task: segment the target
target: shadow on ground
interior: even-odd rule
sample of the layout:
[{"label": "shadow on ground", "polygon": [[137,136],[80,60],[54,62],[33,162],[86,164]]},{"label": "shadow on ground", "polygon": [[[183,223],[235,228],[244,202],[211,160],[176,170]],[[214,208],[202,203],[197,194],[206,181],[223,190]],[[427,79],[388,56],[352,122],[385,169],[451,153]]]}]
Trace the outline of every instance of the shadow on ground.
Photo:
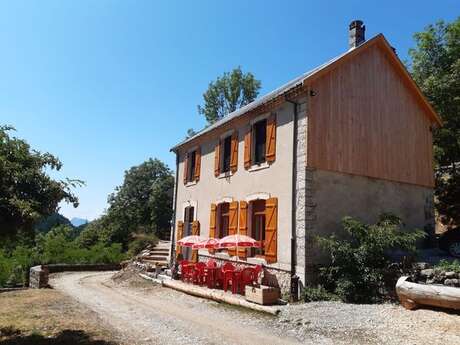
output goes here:
[{"label": "shadow on ground", "polygon": [[19,331],[15,330],[11,332],[6,332],[3,330],[0,334],[0,345],[117,345],[114,342],[101,340],[95,340],[89,335],[83,331],[77,330],[65,330],[52,337],[46,337],[39,334],[24,335]]}]

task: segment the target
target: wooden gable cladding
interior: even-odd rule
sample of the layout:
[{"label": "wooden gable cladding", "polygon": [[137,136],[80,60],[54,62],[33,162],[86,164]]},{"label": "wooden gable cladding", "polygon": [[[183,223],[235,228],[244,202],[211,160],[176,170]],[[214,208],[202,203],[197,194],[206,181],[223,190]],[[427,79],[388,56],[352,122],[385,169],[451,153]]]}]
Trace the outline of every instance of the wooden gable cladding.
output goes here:
[{"label": "wooden gable cladding", "polygon": [[238,143],[239,145],[238,136],[238,131],[235,130],[232,135],[231,140],[231,150],[230,167],[230,171],[234,174],[237,170],[238,166]]},{"label": "wooden gable cladding", "polygon": [[[229,221],[228,234],[231,235],[235,235],[237,234],[238,226],[238,208],[239,204],[238,201],[233,201],[229,203]],[[232,248],[228,249],[228,253],[231,257],[236,255],[236,249]]]},{"label": "wooden gable cladding", "polygon": [[418,98],[395,68],[391,59],[378,45],[374,45],[356,55],[309,84],[316,96],[310,97],[307,141],[307,165],[315,168],[431,187],[434,186],[432,155],[432,135],[430,130],[431,122]]},{"label": "wooden gable cladding", "polygon": [[176,235],[176,258],[178,258],[181,253],[181,246],[177,244],[177,240],[178,241],[183,238],[184,228],[184,223],[183,221],[179,221],[177,222]]},{"label": "wooden gable cladding", "polygon": [[220,172],[220,158],[221,144],[220,140],[218,140],[215,146],[214,163],[214,174],[217,178],[219,176]]},{"label": "wooden gable cladding", "polygon": [[271,114],[267,120],[266,141],[266,161],[270,163],[275,161],[276,155],[276,114]]},{"label": "wooden gable cladding", "polygon": [[[248,203],[245,201],[240,201],[239,204],[239,216],[238,233],[241,235],[247,235],[248,233]],[[243,248],[242,248],[238,250],[238,256],[241,258],[246,258],[247,254],[247,249]]]},{"label": "wooden gable cladding", "polygon": [[277,198],[270,198],[266,200],[265,208],[266,206],[266,213],[265,239],[265,260],[269,263],[273,263],[277,261],[277,240],[278,206],[278,202]]},{"label": "wooden gable cladding", "polygon": [[[215,238],[216,230],[216,225],[217,209],[217,205],[213,203],[212,202],[210,209],[210,213],[209,232],[209,238]],[[213,253],[216,252],[212,249],[208,249],[209,253]]]},{"label": "wooden gable cladding", "polygon": [[[192,222],[192,235],[196,235],[199,236],[200,234],[200,222],[196,220]],[[192,254],[191,261],[194,262],[198,262],[198,250],[192,250]]]},{"label": "wooden gable cladding", "polygon": [[195,152],[196,152],[195,159],[195,166],[194,177],[195,181],[199,181],[200,177],[201,167],[201,149],[202,148],[198,147]]},{"label": "wooden gable cladding", "polygon": [[250,168],[252,164],[251,156],[251,148],[252,130],[252,126],[250,126],[244,137],[244,167],[246,170]]}]

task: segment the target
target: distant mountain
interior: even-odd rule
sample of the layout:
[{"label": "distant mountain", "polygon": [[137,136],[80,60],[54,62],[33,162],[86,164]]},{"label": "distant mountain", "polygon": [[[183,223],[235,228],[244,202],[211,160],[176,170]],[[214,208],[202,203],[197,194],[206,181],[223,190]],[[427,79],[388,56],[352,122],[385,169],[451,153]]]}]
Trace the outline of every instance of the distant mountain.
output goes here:
[{"label": "distant mountain", "polygon": [[36,225],[35,230],[39,232],[46,233],[54,227],[60,225],[65,225],[72,226],[71,222],[65,217],[62,215],[56,212],[57,213],[54,213],[50,216],[44,219],[39,223]]},{"label": "distant mountain", "polygon": [[70,221],[73,226],[76,227],[80,227],[78,226],[84,225],[88,223],[88,221],[89,220],[76,217],[73,217]]}]

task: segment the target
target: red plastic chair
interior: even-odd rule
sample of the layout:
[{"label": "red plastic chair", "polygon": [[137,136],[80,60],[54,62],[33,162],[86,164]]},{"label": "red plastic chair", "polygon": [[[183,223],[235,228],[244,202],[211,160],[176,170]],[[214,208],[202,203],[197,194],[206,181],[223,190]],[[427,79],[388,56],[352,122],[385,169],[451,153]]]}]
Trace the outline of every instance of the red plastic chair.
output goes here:
[{"label": "red plastic chair", "polygon": [[178,264],[180,264],[181,274],[181,280],[184,282],[192,280],[193,276],[193,270],[194,264],[191,263],[187,260],[183,260]]},{"label": "red plastic chair", "polygon": [[192,282],[195,284],[202,285],[204,284],[205,272],[206,264],[202,262],[195,263],[192,277]]},{"label": "red plastic chair", "polygon": [[234,266],[230,263],[226,263],[222,268],[223,289],[226,291],[228,290],[229,284],[232,288],[232,293],[234,293],[235,285],[237,285],[238,276],[239,275],[234,273],[238,271],[236,271]]},{"label": "red plastic chair", "polygon": [[217,281],[216,282],[217,278],[218,271],[217,264],[214,260],[211,259],[207,261],[205,270],[204,271],[204,282],[208,287],[209,288],[215,288]]},{"label": "red plastic chair", "polygon": [[245,292],[245,286],[248,285],[253,285],[257,283],[258,273],[258,272],[257,268],[247,267],[242,270],[239,281],[239,288],[241,293],[244,294]]},{"label": "red plastic chair", "polygon": [[208,268],[216,268],[217,266],[217,264],[215,260],[211,259],[207,261],[206,266]]}]

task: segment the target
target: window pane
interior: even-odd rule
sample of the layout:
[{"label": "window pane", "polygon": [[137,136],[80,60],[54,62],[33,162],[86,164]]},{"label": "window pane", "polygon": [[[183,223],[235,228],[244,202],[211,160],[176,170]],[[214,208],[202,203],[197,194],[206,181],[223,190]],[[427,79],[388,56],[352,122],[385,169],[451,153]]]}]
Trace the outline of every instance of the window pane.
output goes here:
[{"label": "window pane", "polygon": [[189,153],[189,166],[187,180],[188,181],[190,182],[194,180],[195,169],[196,163],[196,151],[194,151]]},{"label": "window pane", "polygon": [[223,203],[219,205],[220,211],[219,233],[219,238],[222,238],[228,235],[229,219],[229,203]]},{"label": "window pane", "polygon": [[257,165],[265,161],[265,157],[266,135],[266,120],[263,120],[258,122],[254,125],[254,132],[255,130],[254,139],[255,143],[254,144],[254,161]]},{"label": "window pane", "polygon": [[256,200],[251,203],[252,214],[251,216],[252,220],[251,225],[251,233],[253,238],[261,242],[261,248],[253,248],[251,251],[251,256],[260,255],[264,255],[265,228],[265,200]]},{"label": "window pane", "polygon": [[226,172],[230,171],[231,150],[231,136],[229,136],[225,138],[223,144],[223,155],[222,168],[222,172]]}]

